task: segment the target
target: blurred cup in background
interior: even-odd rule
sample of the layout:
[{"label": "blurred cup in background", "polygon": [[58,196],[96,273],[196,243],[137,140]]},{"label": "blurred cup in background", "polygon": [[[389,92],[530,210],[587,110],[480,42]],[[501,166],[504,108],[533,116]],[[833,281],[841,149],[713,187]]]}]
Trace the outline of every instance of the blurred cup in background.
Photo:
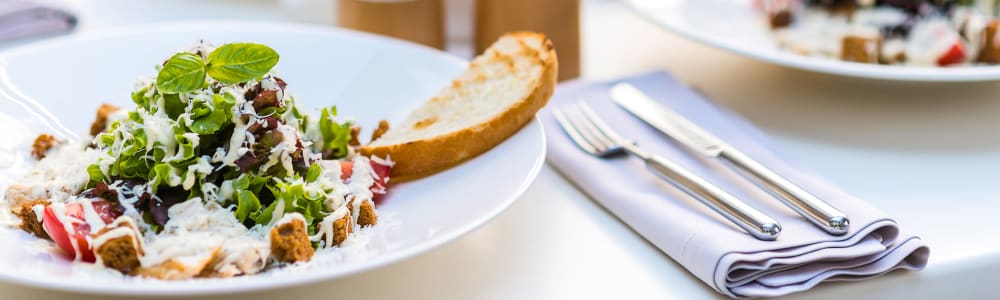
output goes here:
[{"label": "blurred cup in background", "polygon": [[475,45],[476,53],[480,53],[491,45],[498,37],[507,32],[516,31],[535,31],[546,35],[552,40],[558,56],[559,64],[558,76],[560,81],[580,77],[580,0],[478,0],[476,4],[475,29]]},{"label": "blurred cup in background", "polygon": [[442,0],[338,0],[336,9],[338,26],[385,35],[415,42],[439,49],[444,49],[445,43]]}]

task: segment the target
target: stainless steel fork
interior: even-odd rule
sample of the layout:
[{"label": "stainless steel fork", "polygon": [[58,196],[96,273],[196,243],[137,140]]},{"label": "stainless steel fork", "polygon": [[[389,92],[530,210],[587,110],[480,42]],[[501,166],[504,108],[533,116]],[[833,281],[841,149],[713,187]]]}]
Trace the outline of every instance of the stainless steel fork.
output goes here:
[{"label": "stainless steel fork", "polygon": [[604,123],[588,105],[582,101],[572,105],[572,109],[563,110],[557,107],[553,108],[552,114],[566,133],[583,151],[601,158],[606,158],[623,153],[629,153],[643,160],[647,168],[664,180],[681,189],[756,238],[768,241],[777,239],[782,228],[775,220],[686,169],[660,156],[639,148],[635,143],[620,136]]}]

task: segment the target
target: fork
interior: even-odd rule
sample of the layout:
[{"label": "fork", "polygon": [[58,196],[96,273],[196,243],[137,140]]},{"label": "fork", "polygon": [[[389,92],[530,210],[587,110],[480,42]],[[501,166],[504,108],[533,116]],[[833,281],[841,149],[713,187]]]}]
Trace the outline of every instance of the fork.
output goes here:
[{"label": "fork", "polygon": [[578,101],[572,110],[564,110],[557,107],[552,108],[552,114],[571,140],[585,152],[598,158],[609,158],[627,153],[642,159],[648,169],[664,180],[687,193],[757,239],[767,241],[776,240],[781,231],[781,226],[772,218],[745,203],[687,169],[663,157],[640,148],[632,141],[624,138],[611,129],[585,102]]}]

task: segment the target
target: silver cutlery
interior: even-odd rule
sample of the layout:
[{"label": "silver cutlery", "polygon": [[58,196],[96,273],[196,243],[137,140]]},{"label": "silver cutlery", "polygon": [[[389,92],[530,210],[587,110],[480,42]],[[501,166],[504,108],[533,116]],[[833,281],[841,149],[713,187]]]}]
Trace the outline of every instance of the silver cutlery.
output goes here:
[{"label": "silver cutlery", "polygon": [[684,191],[756,238],[767,241],[776,240],[780,233],[782,227],[772,218],[743,202],[697,175],[665,158],[640,148],[633,142],[620,136],[604,123],[590,107],[580,101],[573,110],[553,108],[552,113],[560,125],[574,143],[587,153],[600,158],[607,158],[624,153],[629,153],[643,160],[647,168],[661,178]]},{"label": "silver cutlery", "polygon": [[846,214],[746,155],[690,121],[671,109],[656,102],[634,87],[626,83],[620,83],[611,88],[611,95],[613,100],[628,111],[690,149],[709,157],[720,158],[741,170],[759,186],[768,191],[797,213],[828,233],[835,235],[845,234],[849,228],[849,220]]}]

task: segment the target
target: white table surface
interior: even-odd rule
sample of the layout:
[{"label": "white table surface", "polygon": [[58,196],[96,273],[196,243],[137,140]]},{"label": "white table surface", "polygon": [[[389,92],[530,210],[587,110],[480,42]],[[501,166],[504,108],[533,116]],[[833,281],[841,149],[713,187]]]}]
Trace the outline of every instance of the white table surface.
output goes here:
[{"label": "white table surface", "polygon": [[[723,105],[739,113],[770,133],[785,153],[895,216],[905,230],[916,232],[932,246],[931,263],[923,272],[899,272],[861,283],[827,284],[788,299],[891,298],[895,299],[986,298],[1000,293],[1000,234],[995,226],[1000,206],[1000,122],[1000,83],[934,84],[875,82],[805,72],[768,65],[688,41],[639,19],[615,1],[586,0],[583,10],[583,73],[585,78],[608,79],[651,70],[668,70],[684,81],[697,85]],[[448,245],[400,263],[347,278],[286,289],[207,297],[211,299],[700,299],[720,297],[573,186],[548,165],[522,199],[488,225]],[[309,0],[259,1],[162,1],[96,0],[78,4],[82,17],[79,31],[91,31],[151,21],[206,19],[295,20],[330,24],[333,13],[315,13],[307,16],[279,6],[283,3],[300,5]],[[0,283],[1,299],[108,299],[112,297],[68,294]],[[0,44],[0,50],[28,42]]]}]

